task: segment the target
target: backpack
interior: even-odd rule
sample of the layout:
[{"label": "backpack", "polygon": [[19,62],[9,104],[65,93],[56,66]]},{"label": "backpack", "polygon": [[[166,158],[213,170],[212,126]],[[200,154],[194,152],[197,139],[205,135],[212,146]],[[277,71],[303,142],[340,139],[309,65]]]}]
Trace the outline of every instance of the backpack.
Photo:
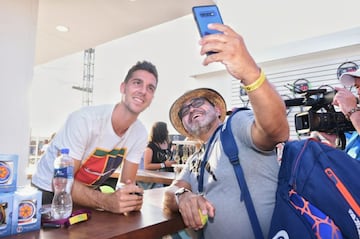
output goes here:
[{"label": "backpack", "polygon": [[[360,171],[360,161],[355,160],[342,151],[311,139],[286,142],[284,147],[281,165],[278,177],[278,183],[275,206],[268,238],[276,239],[333,238],[349,238],[353,239],[360,238],[360,183],[358,179]],[[224,150],[233,165],[241,191],[241,200],[244,200],[256,239],[264,238],[261,230],[239,161],[238,156],[238,150],[231,129],[231,115],[222,129],[220,136]]]},{"label": "backpack", "polygon": [[360,183],[359,179],[360,171],[360,162],[354,159],[342,151],[312,139],[303,140],[287,142],[284,147],[282,160],[278,178],[279,178],[276,199],[276,203],[273,215],[269,238],[347,238],[351,239],[360,238]]}]

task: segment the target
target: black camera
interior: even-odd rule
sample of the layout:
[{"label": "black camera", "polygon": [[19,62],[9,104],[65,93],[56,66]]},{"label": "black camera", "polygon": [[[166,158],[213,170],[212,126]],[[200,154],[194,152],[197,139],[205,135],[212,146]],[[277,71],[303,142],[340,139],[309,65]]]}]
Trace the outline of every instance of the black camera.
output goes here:
[{"label": "black camera", "polygon": [[[287,107],[298,106],[310,106],[310,109],[308,111],[302,112],[295,114],[295,127],[298,134],[307,134],[313,131],[325,132],[331,134],[337,134],[342,133],[348,131],[353,131],[355,130],[351,122],[345,116],[342,112],[336,112],[334,107],[332,104],[333,99],[337,91],[329,91],[328,93],[326,89],[316,89],[314,90],[307,90],[302,92],[303,97],[288,100],[284,100]],[[326,112],[317,112],[321,109]]]},{"label": "black camera", "polygon": [[[307,134],[313,131],[325,132],[330,134],[355,130],[351,122],[345,116],[342,112],[336,112],[334,107],[332,104],[333,99],[337,91],[331,91],[329,92],[325,89],[317,89],[313,90],[307,90],[302,93],[303,97],[288,100],[284,100],[287,107],[296,106],[310,106],[310,109],[308,111],[302,112],[295,114],[295,126],[297,133],[302,134]],[[317,112],[321,109],[325,110],[325,112]]]},{"label": "black camera", "polygon": [[327,112],[319,113],[311,111],[301,112],[295,115],[295,125],[296,131],[300,134],[305,134],[309,133],[313,131],[325,132],[331,134],[335,134],[339,132],[353,131],[355,130],[351,122],[352,121],[347,120],[342,112]]}]

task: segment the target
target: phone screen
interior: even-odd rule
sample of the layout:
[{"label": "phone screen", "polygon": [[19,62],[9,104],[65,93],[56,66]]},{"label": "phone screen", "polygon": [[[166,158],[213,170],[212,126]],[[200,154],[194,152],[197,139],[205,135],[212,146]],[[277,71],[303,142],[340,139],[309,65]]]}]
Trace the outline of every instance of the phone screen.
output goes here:
[{"label": "phone screen", "polygon": [[204,6],[196,6],[192,8],[192,11],[201,37],[211,34],[220,33],[219,31],[208,29],[207,25],[211,23],[223,23],[220,13],[216,5],[208,5]]}]

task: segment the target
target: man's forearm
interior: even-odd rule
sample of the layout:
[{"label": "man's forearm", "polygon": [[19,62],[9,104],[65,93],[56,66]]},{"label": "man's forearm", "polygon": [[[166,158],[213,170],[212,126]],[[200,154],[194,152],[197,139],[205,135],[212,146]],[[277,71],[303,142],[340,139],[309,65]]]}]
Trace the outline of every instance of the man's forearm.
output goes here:
[{"label": "man's forearm", "polygon": [[259,88],[253,92],[249,93],[250,100],[255,116],[256,124],[257,131],[263,136],[259,137],[263,142],[264,149],[273,147],[276,143],[282,142],[288,139],[289,135],[289,127],[286,115],[286,110],[284,102],[274,88],[269,82],[265,82],[262,87]]},{"label": "man's forearm", "polygon": [[168,188],[167,189],[164,194],[163,199],[163,208],[165,209],[169,209],[172,211],[178,211],[178,206],[176,202],[175,195],[176,190],[180,189],[178,187],[173,185]]},{"label": "man's forearm", "polygon": [[106,201],[104,197],[104,194],[99,191],[92,189],[81,183],[76,180],[74,180],[74,182],[72,190],[72,198],[74,203],[80,205],[95,208],[100,208],[105,209],[106,207]]},{"label": "man's forearm", "polygon": [[191,191],[191,186],[186,182],[182,180],[175,180],[166,190],[163,197],[163,208],[168,209],[169,209],[172,211],[178,211],[178,205],[175,198],[175,193],[178,189],[183,188],[185,188]]}]

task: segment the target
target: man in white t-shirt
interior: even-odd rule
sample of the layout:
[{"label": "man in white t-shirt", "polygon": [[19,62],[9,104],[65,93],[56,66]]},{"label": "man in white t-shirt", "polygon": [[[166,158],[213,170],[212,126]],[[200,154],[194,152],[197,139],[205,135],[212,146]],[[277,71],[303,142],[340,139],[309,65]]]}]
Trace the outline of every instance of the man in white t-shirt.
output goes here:
[{"label": "man in white t-shirt", "polygon": [[[70,114],[64,125],[57,133],[39,162],[36,171],[32,177],[32,184],[43,191],[43,204],[50,204],[53,196],[52,180],[54,168],[54,160],[57,156],[60,149],[69,148],[69,154],[74,160],[74,174],[75,178],[72,190],[72,199],[75,204],[96,208],[116,213],[123,213],[136,210],[140,210],[143,202],[143,197],[133,193],[137,192],[142,196],[143,190],[135,184],[136,174],[140,160],[147,143],[147,132],[145,127],[138,119],[139,114],[145,110],[151,103],[158,84],[158,75],[156,67],[151,62],[143,61],[136,64],[130,69],[120,87],[122,97],[120,102],[116,104],[85,107]],[[96,189],[121,165],[122,169],[118,183],[126,184],[114,193],[106,194]]]}]

